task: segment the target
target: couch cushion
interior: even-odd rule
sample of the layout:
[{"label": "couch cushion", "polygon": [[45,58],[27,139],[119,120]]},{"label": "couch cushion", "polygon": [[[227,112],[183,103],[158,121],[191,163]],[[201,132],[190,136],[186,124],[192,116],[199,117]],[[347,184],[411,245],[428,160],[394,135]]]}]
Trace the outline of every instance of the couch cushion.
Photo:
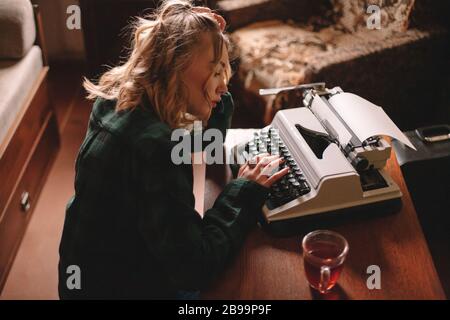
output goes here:
[{"label": "couch cushion", "polygon": [[349,32],[356,32],[362,29],[367,29],[367,20],[371,13],[366,12],[370,5],[377,5],[380,9],[380,27],[383,29],[389,28],[398,32],[404,32],[408,29],[411,12],[414,6],[415,0],[393,0],[382,2],[378,0],[333,0],[335,11],[338,13],[337,24],[340,28]]},{"label": "couch cushion", "polygon": [[[15,119],[24,114],[23,106],[31,91],[43,67],[42,56],[42,52],[38,46],[33,46],[22,60],[0,60],[0,147],[7,145],[7,140],[11,138],[11,133],[15,130],[11,126],[15,123]],[[1,155],[4,150],[0,150]]]},{"label": "couch cushion", "polygon": [[254,76],[264,80],[261,85],[275,87],[301,83],[305,80],[308,72],[315,72],[322,64],[338,63],[337,59],[332,59],[338,50],[348,52],[348,56],[354,57],[354,53],[366,48],[362,54],[367,54],[393,39],[403,42],[402,35],[414,38],[419,31],[407,31],[409,17],[415,0],[393,0],[380,7],[381,21],[381,30],[369,30],[366,25],[366,20],[369,15],[366,11],[367,7],[372,4],[379,4],[379,0],[332,0],[336,14],[336,23],[318,30],[311,25],[300,25],[291,21],[287,22],[276,20],[255,23],[232,33],[231,37],[237,51],[236,55],[241,57],[240,76],[249,84]]},{"label": "couch cushion", "polygon": [[246,86],[250,85],[252,78],[258,78],[260,85],[271,87],[279,87],[299,84],[308,79],[308,73],[315,73],[326,65],[338,63],[377,51],[401,45],[428,36],[429,32],[413,29],[401,32],[391,29],[374,30],[362,29],[353,33],[347,33],[334,26],[322,29],[316,32],[306,28],[280,21],[274,20],[252,24],[235,32],[230,36],[241,62],[239,72],[241,79],[245,79]]},{"label": "couch cushion", "polygon": [[258,110],[264,114],[263,122],[267,125],[271,121],[274,113],[296,97],[286,94],[275,96],[265,96],[259,97],[258,93],[260,88],[281,87],[323,80],[317,77],[324,69],[334,65],[349,63],[381,51],[405,45],[429,37],[431,32],[415,29],[411,29],[404,32],[399,32],[395,29],[387,28],[379,30],[370,30],[362,28],[356,32],[349,33],[333,26],[316,31],[293,24],[277,21],[268,21],[253,24],[238,30],[230,35],[235,47],[238,52],[234,54],[240,57],[238,78],[246,94],[253,97],[258,97],[258,103],[252,101],[250,105],[260,104],[264,106],[264,110]]},{"label": "couch cushion", "polygon": [[35,41],[36,34],[33,10],[31,2],[28,0],[0,0],[0,59],[15,59],[24,57],[33,45]]}]

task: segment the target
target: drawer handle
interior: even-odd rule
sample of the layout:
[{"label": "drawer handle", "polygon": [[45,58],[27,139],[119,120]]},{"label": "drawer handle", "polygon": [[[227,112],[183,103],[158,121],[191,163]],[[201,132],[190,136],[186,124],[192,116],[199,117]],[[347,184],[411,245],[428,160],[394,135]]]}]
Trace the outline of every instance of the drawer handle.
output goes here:
[{"label": "drawer handle", "polygon": [[27,212],[30,208],[31,206],[30,201],[30,197],[28,192],[23,192],[21,196],[21,207],[24,212]]}]

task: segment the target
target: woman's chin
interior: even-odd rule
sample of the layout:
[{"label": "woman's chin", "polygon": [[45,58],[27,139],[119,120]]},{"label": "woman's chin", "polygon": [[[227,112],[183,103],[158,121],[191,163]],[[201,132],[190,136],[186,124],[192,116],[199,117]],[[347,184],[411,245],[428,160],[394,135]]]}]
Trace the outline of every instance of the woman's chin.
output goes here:
[{"label": "woman's chin", "polygon": [[211,116],[212,112],[212,108],[208,108],[208,109],[205,113],[200,116],[199,117],[200,120],[204,121],[208,121]]},{"label": "woman's chin", "polygon": [[[191,112],[191,114],[199,120],[202,121],[208,121],[212,114],[212,109],[213,111],[214,106],[205,105],[201,108],[198,108],[197,107],[197,112]],[[202,111],[200,112],[199,113],[198,111]]]},{"label": "woman's chin", "polygon": [[201,119],[204,121],[208,121],[210,118],[212,113],[211,112],[211,111]]}]

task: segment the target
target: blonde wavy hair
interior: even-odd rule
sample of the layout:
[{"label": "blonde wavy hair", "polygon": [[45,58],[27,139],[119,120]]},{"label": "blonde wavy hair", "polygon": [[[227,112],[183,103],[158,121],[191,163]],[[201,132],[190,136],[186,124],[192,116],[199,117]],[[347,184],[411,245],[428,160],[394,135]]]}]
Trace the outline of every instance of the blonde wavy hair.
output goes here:
[{"label": "blonde wavy hair", "polygon": [[[187,113],[188,99],[189,92],[181,79],[180,75],[189,65],[204,32],[211,32],[214,51],[214,62],[219,63],[224,44],[229,52],[230,48],[228,39],[223,32],[225,20],[205,7],[194,7],[191,0],[165,0],[153,13],[143,18],[137,18],[134,27],[134,34],[128,59],[122,64],[111,69],[102,75],[96,85],[85,78],[83,85],[88,93],[87,98],[93,100],[99,97],[110,100],[116,100],[116,111],[134,108],[141,104],[142,100],[146,94],[157,116],[172,128],[176,128],[192,124],[194,118]],[[226,72],[227,82],[230,77],[231,70],[228,64]]]}]

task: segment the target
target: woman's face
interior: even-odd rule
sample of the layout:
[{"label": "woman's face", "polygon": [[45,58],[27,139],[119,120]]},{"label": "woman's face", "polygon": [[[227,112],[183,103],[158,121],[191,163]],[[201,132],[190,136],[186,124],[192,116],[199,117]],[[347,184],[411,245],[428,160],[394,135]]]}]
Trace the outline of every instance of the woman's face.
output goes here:
[{"label": "woman's face", "polygon": [[214,63],[214,52],[212,40],[210,34],[206,33],[202,37],[198,49],[194,55],[191,63],[184,73],[183,80],[189,92],[189,98],[187,111],[199,119],[204,121],[208,120],[211,114],[212,108],[216,107],[217,103],[221,100],[221,96],[228,91],[227,84],[226,68],[229,64],[229,59],[227,50],[225,44],[218,64]]}]

